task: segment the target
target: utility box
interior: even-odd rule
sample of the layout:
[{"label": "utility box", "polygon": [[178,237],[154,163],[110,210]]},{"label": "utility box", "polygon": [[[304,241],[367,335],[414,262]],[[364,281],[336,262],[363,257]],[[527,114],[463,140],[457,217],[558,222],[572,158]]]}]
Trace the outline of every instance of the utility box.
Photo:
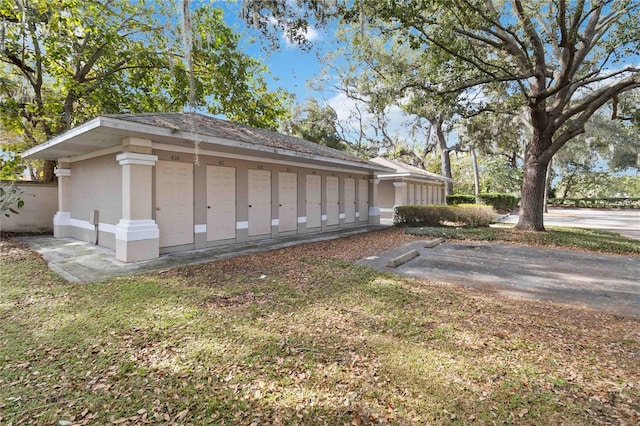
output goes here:
[{"label": "utility box", "polygon": [[90,210],[89,221],[91,225],[97,225],[99,222],[99,211],[97,210],[92,210],[91,212]]}]

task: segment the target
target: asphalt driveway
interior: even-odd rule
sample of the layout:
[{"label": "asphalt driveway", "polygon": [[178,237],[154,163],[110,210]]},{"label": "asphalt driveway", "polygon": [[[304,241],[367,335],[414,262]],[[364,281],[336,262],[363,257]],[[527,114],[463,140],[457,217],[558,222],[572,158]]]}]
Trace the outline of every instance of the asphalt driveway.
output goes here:
[{"label": "asphalt driveway", "polygon": [[[523,298],[572,304],[613,312],[622,315],[640,318],[640,257],[587,253],[574,251],[477,242],[471,243],[452,241],[443,243],[433,248],[425,248],[425,240],[410,243],[399,249],[383,253],[379,256],[363,259],[360,263],[383,271],[443,282],[485,289]],[[385,266],[389,260],[414,249],[420,252],[419,256],[394,269]]]}]

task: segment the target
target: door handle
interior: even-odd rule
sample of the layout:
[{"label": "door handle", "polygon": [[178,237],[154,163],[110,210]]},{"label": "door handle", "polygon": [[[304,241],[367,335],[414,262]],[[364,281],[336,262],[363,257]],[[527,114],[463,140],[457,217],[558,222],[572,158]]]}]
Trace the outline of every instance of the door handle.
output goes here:
[{"label": "door handle", "polygon": [[211,209],[211,206],[207,206],[207,209]]},{"label": "door handle", "polygon": [[158,211],[161,210],[160,207],[156,207],[156,211],[157,209]]},{"label": "door handle", "polygon": [[253,206],[251,205],[247,206],[250,208]]}]

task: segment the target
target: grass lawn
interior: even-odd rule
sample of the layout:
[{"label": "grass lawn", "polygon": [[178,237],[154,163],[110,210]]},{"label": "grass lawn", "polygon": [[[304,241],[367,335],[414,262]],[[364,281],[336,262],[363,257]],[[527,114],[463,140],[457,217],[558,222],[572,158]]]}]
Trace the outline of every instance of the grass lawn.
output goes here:
[{"label": "grass lawn", "polygon": [[443,237],[451,239],[489,241],[552,247],[557,248],[565,248],[615,254],[640,255],[640,241],[622,236],[616,233],[600,230],[563,227],[547,227],[547,232],[528,232],[515,230],[512,225],[503,224],[499,226],[487,228],[433,227],[421,227],[405,228],[406,233],[417,236]]},{"label": "grass lawn", "polygon": [[83,285],[69,284],[47,269],[44,260],[13,241],[0,241],[0,425],[44,424],[226,424],[233,425],[284,424],[533,424],[637,424],[640,420],[640,321],[585,309],[522,300],[471,289],[384,274],[353,264],[357,250],[379,237],[402,238],[402,230],[390,230],[328,242],[315,243],[201,265]]}]

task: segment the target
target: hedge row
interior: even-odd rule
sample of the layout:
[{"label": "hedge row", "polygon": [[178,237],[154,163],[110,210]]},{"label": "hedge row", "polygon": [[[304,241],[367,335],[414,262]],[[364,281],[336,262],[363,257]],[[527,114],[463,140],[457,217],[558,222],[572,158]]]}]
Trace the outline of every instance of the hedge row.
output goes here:
[{"label": "hedge row", "polygon": [[[483,204],[491,206],[497,210],[508,211],[513,210],[517,205],[520,200],[520,198],[510,194],[494,193],[481,193],[479,196],[481,204]],[[476,200],[474,195],[462,194],[447,195],[447,204],[451,205],[464,204],[475,204]]]},{"label": "hedge row", "polygon": [[640,208],[640,198],[622,197],[615,197],[611,198],[563,198],[549,199],[548,205],[552,206],[561,207],[584,208]]},{"label": "hedge row", "polygon": [[488,227],[495,219],[496,213],[494,209],[488,206],[484,206],[464,204],[450,206],[439,205],[425,206],[399,206],[395,207],[394,216],[394,224],[400,226],[441,226],[445,224],[454,224],[469,227]]}]

